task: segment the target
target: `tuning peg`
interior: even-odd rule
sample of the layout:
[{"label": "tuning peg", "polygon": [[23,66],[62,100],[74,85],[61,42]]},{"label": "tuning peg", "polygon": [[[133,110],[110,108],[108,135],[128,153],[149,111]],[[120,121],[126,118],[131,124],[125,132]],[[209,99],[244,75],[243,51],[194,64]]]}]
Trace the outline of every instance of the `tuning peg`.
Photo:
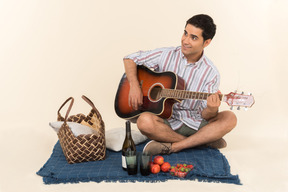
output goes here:
[{"label": "tuning peg", "polygon": [[239,106],[238,105],[237,110],[240,110],[242,108]]},{"label": "tuning peg", "polygon": [[243,90],[241,94],[244,95],[244,94]]},{"label": "tuning peg", "polygon": [[244,110],[247,111],[248,111],[248,107],[245,107]]},{"label": "tuning peg", "polygon": [[233,110],[233,106],[232,107],[231,105],[230,110]]}]

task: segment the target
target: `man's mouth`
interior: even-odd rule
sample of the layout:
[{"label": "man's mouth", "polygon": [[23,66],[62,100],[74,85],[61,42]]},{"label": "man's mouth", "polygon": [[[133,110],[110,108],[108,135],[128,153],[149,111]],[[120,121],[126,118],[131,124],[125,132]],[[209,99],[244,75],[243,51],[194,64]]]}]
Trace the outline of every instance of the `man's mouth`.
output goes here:
[{"label": "man's mouth", "polygon": [[186,49],[192,48],[190,47],[192,46],[182,44],[182,47]]}]

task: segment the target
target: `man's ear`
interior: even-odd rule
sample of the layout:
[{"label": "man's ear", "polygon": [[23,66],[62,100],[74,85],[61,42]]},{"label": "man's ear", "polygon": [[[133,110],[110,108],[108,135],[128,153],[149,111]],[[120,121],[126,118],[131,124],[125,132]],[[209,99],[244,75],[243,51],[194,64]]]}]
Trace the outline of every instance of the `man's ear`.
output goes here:
[{"label": "man's ear", "polygon": [[203,45],[204,47],[204,48],[208,46],[212,40],[213,39],[209,39],[205,40]]}]

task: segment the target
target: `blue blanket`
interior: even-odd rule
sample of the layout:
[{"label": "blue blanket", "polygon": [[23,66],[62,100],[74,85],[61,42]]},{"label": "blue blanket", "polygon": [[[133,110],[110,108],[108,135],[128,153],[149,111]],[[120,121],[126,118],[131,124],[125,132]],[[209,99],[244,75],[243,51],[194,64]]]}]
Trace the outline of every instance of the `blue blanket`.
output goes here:
[{"label": "blue blanket", "polygon": [[[107,150],[107,155],[105,160],[100,161],[77,163],[79,164],[68,164],[62,151],[59,140],[54,147],[52,155],[42,168],[36,173],[43,177],[44,184],[72,183],[85,182],[93,181],[96,182],[137,182],[135,181],[144,182],[161,182],[169,180],[182,179],[162,172],[155,174],[151,174],[148,176],[141,176],[140,171],[139,170],[137,175],[128,175],[128,173],[122,169],[121,162],[121,152],[116,152]],[[188,180],[194,180],[210,182],[221,182],[226,183],[241,184],[238,175],[232,175],[230,172],[230,167],[226,158],[221,154],[219,150],[205,147],[200,147],[198,148],[188,149],[181,152],[163,156],[166,161],[173,165],[177,163],[189,163],[194,165],[194,169],[188,173],[188,175],[183,179]],[[142,151],[145,144],[144,143],[137,146],[137,151]]]}]

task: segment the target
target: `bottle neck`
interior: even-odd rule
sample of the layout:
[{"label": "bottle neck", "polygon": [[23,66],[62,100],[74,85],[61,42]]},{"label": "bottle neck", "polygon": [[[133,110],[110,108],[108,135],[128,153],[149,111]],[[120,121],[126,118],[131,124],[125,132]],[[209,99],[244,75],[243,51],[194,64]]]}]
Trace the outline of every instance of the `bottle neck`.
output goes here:
[{"label": "bottle neck", "polygon": [[131,128],[130,127],[126,127],[126,137],[131,137]]},{"label": "bottle neck", "polygon": [[131,136],[131,128],[130,123],[128,120],[126,123],[126,137],[130,138]]}]

